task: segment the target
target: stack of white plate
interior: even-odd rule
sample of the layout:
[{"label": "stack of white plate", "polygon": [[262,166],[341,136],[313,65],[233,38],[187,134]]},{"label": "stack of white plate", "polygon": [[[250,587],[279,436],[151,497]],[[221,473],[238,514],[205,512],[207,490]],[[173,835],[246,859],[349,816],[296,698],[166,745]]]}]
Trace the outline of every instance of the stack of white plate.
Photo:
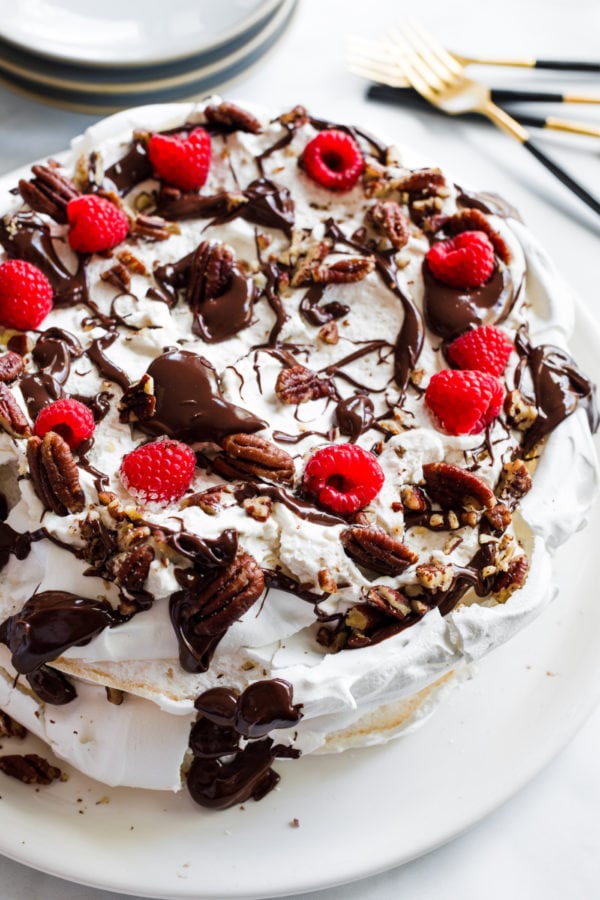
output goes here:
[{"label": "stack of white plate", "polygon": [[278,41],[292,16],[298,0],[126,0],[0,0],[0,81],[37,98],[76,110],[104,113],[135,105],[192,98],[221,88],[257,61]]}]

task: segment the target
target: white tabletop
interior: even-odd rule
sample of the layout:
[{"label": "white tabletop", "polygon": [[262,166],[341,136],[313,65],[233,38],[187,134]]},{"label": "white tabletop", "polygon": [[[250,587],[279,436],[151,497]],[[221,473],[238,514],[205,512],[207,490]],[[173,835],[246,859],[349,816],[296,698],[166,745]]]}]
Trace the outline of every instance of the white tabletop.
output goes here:
[{"label": "white tabletop", "polygon": [[[344,69],[344,35],[351,33],[378,38],[400,15],[400,4],[391,0],[328,0],[302,0],[288,32],[268,57],[226,91],[229,97],[248,99],[282,110],[301,102],[315,114],[337,121],[355,122],[403,143],[421,148],[427,157],[451,171],[458,182],[498,192],[512,200],[589,309],[600,321],[600,219],[578,201],[517,144],[487,125],[452,121],[430,114],[417,117],[397,108],[364,100],[365,84]],[[417,900],[436,898],[546,900],[570,897],[585,900],[600,897],[600,766],[600,712],[598,708],[565,750],[520,793],[470,831],[423,858],[364,881],[314,894],[320,900],[378,900],[402,896]],[[469,0],[430,0],[419,13],[422,22],[458,51],[497,54],[600,58],[600,6],[596,0],[505,0],[498,4],[474,4]],[[0,173],[65,148],[72,137],[98,118],[51,108],[0,88]],[[70,884],[0,857],[0,899],[5,900],[117,900],[118,894]],[[600,140],[543,134],[543,147],[600,197]],[[519,86],[566,87],[600,91],[600,77],[552,76],[540,72],[519,77]],[[600,122],[600,108],[570,106],[547,111]],[[496,70],[493,81],[502,83]]]}]

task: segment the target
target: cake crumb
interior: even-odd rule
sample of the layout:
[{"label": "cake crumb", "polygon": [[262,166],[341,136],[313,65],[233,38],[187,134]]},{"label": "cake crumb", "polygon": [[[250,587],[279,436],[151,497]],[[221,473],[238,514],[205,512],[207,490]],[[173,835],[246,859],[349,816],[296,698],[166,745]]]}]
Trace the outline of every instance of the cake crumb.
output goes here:
[{"label": "cake crumb", "polygon": [[294,817],[290,822],[290,827],[295,828],[299,828],[300,826],[300,822],[298,818]]}]

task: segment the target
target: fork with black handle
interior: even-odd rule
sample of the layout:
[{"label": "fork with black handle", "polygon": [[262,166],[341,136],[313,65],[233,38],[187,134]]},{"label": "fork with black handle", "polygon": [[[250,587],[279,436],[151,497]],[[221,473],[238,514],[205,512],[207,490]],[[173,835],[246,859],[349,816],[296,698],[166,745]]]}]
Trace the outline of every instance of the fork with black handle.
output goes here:
[{"label": "fork with black handle", "polygon": [[517,140],[557,178],[589,207],[600,215],[600,201],[589,192],[531,141],[528,131],[518,122],[491,100],[489,88],[465,75],[464,67],[433,38],[413,25],[405,25],[400,33],[394,33],[393,37],[401,57],[400,63],[407,79],[417,91],[434,105],[453,116],[473,111],[487,117],[502,130]]}]

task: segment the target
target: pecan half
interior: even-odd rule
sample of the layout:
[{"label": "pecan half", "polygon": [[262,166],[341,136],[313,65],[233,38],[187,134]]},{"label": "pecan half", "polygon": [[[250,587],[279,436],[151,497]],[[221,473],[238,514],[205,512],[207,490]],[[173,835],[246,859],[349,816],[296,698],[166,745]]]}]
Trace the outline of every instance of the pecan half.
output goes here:
[{"label": "pecan half", "polygon": [[374,204],[367,213],[367,220],[375,230],[385,235],[395,250],[399,250],[407,244],[410,236],[410,224],[408,219],[399,203],[391,200],[387,201],[380,201]]},{"label": "pecan half", "polygon": [[280,483],[289,483],[293,481],[295,471],[293,459],[287,452],[264,438],[255,434],[240,433],[226,436],[221,442],[226,458],[218,457],[214,460],[216,470],[224,474],[217,464],[219,460],[229,465],[235,474],[249,475]]},{"label": "pecan half", "polygon": [[394,576],[400,574],[409,566],[417,561],[418,555],[405,544],[397,539],[374,527],[352,526],[342,532],[340,537],[345,553],[353,559],[356,563],[380,574]]},{"label": "pecan half", "polygon": [[193,308],[199,306],[203,301],[219,297],[230,285],[233,273],[234,256],[231,250],[223,244],[205,241],[198,246],[192,257],[186,294],[186,300]]},{"label": "pecan half", "polygon": [[37,165],[32,167],[33,179],[29,181],[22,178],[19,182],[19,191],[25,203],[29,205],[32,210],[48,215],[58,223],[63,224],[67,222],[66,208],[69,201],[77,197],[80,193],[74,183],[48,166]]},{"label": "pecan half", "polygon": [[264,591],[264,575],[256,560],[249,554],[240,552],[227,567],[217,570],[217,574],[211,578],[203,579],[195,596],[194,610],[190,622],[194,634],[201,636],[213,636],[223,633],[253,605]]},{"label": "pecan half", "polygon": [[9,351],[0,356],[0,382],[9,383],[15,380],[22,371],[24,367],[23,359],[17,352]]},{"label": "pecan half", "polygon": [[257,134],[262,131],[262,126],[258,119],[246,110],[239,107],[232,103],[224,101],[217,106],[213,105],[207,106],[204,111],[207,122],[225,127],[229,130],[233,131],[237,130]]},{"label": "pecan half", "polygon": [[60,516],[65,516],[70,512],[82,512],[85,502],[84,495],[80,485],[77,466],[67,442],[57,433],[50,431],[42,439],[36,436],[29,438],[27,446],[27,455],[32,483],[35,491],[45,507]]},{"label": "pecan half", "polygon": [[276,381],[275,391],[280,401],[286,404],[298,404],[330,396],[332,391],[330,378],[320,378],[313,370],[301,365],[298,365],[282,369]]},{"label": "pecan half", "polygon": [[497,501],[493,491],[486,482],[472,473],[455,465],[443,462],[435,462],[423,465],[423,473],[428,493],[432,500],[437,503],[444,509],[449,509],[466,506],[484,507],[488,509],[492,508]]},{"label": "pecan half", "polygon": [[154,550],[148,544],[137,547],[125,556],[120,565],[117,574],[117,579],[121,587],[126,591],[130,593],[136,593],[141,591],[148,576],[151,564],[155,557]]},{"label": "pecan half", "polygon": [[0,771],[7,775],[27,784],[48,785],[54,780],[62,778],[62,773],[60,769],[52,765],[44,758],[36,754],[20,754],[0,756]]},{"label": "pecan half", "polygon": [[362,280],[375,269],[375,261],[374,257],[358,257],[339,260],[329,265],[318,265],[310,270],[310,274],[313,282],[320,284],[340,284],[353,283]]},{"label": "pecan half", "polygon": [[152,377],[145,373],[140,380],[140,381],[128,388],[124,393],[119,404],[119,417],[121,422],[125,423],[139,421],[143,422],[152,417],[154,413],[156,405],[156,398],[154,394],[154,383]]},{"label": "pecan half", "polygon": [[423,197],[439,193],[441,189],[446,188],[446,181],[444,175],[439,169],[431,168],[425,168],[409,172],[406,176],[394,181],[394,188],[401,192],[405,192],[411,195],[411,198],[415,195]]},{"label": "pecan half", "polygon": [[24,413],[11,391],[4,382],[0,382],[0,427],[10,435],[15,438],[25,438],[31,436],[31,431],[30,426]]},{"label": "pecan half", "polygon": [[129,233],[130,237],[143,239],[150,242],[164,241],[170,238],[173,233],[179,233],[179,227],[169,222],[160,216],[141,213],[131,222]]}]

